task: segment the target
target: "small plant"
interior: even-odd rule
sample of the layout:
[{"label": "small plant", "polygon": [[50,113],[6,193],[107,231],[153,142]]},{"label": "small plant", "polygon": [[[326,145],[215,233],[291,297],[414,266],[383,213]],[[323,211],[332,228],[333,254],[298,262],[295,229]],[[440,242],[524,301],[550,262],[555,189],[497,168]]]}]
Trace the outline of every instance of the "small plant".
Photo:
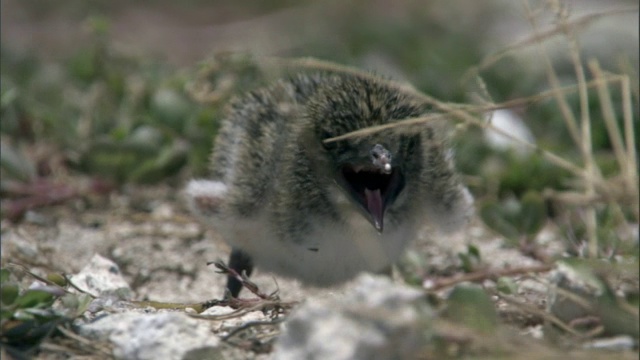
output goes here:
[{"label": "small plant", "polygon": [[[0,269],[1,296],[0,337],[0,343],[6,350],[8,354],[21,358],[25,356],[34,354],[42,341],[55,334],[59,326],[64,325],[85,311],[91,299],[87,294],[71,294],[54,281],[41,278],[29,273],[36,281],[28,288],[22,288],[13,277],[12,269],[18,268],[13,266],[9,268]],[[67,283],[63,276],[52,274],[50,278],[62,284]],[[60,306],[53,306],[57,301]]]},{"label": "small plant", "polygon": [[484,223],[492,229],[502,235],[513,245],[519,246],[524,250],[533,245],[535,237],[545,224],[547,219],[547,212],[543,197],[538,193],[534,191],[527,192],[521,199],[508,198],[499,203],[494,201],[488,200],[479,205],[479,214]]}]

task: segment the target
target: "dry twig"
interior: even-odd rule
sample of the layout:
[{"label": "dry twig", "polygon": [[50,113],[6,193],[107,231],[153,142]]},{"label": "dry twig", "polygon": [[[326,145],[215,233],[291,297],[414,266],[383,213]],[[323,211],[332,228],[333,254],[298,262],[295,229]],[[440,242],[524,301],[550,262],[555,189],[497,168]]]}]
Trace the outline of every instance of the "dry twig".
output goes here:
[{"label": "dry twig", "polygon": [[447,278],[435,279],[429,279],[425,280],[426,285],[424,287],[430,291],[437,291],[464,282],[481,282],[488,279],[496,279],[500,277],[522,275],[533,273],[547,272],[551,270],[556,266],[553,265],[541,265],[537,266],[514,268],[495,270],[490,269],[477,271],[476,272],[463,274]]}]

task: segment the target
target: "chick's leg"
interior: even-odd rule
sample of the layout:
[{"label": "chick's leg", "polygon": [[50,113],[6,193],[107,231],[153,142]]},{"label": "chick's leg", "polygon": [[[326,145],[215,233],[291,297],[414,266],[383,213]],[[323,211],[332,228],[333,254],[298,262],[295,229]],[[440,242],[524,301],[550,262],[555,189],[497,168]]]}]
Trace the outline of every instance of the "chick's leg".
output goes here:
[{"label": "chick's leg", "polygon": [[[237,248],[233,248],[229,257],[228,266],[235,271],[240,274],[244,272],[247,276],[251,276],[254,266],[253,261],[249,255],[245,252]],[[232,297],[237,298],[242,287],[242,283],[233,276],[228,276],[226,288],[229,292]]]}]

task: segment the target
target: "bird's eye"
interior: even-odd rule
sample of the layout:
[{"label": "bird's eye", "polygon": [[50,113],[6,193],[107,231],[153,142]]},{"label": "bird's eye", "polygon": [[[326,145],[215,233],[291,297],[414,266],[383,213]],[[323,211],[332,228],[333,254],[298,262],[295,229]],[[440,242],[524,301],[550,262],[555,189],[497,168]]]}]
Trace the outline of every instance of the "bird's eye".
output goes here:
[{"label": "bird's eye", "polygon": [[380,157],[379,153],[375,152],[372,152],[372,155],[374,159],[379,159],[379,155]]}]

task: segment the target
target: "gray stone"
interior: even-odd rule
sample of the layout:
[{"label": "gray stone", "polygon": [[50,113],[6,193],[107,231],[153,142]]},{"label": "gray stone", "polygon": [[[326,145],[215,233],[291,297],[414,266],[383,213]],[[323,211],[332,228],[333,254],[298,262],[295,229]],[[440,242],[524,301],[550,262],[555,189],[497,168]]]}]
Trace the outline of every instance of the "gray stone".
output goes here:
[{"label": "gray stone", "polygon": [[603,286],[598,279],[581,272],[574,267],[568,265],[560,261],[557,267],[550,275],[550,282],[553,286],[549,286],[547,304],[549,312],[564,322],[569,323],[574,320],[592,315],[591,305],[604,291]]},{"label": "gray stone", "polygon": [[195,355],[210,359],[219,357],[219,338],[212,332],[208,323],[194,319],[183,313],[169,312],[147,314],[132,312],[105,316],[93,322],[79,327],[79,334],[96,340],[109,342],[113,347],[113,354],[116,358],[137,360],[152,359],[193,359]]},{"label": "gray stone", "polygon": [[[506,109],[500,109],[487,114],[486,118],[493,128],[488,127],[484,129],[484,137],[486,142],[494,149],[503,151],[512,150],[517,156],[525,156],[531,153],[532,149],[522,143],[535,144],[535,138],[523,119],[515,111]],[[512,136],[508,137],[496,131],[497,129]]]},{"label": "gray stone", "polygon": [[424,293],[416,289],[394,283],[386,277],[377,277],[366,274],[356,279],[353,286],[340,298],[316,300],[312,299],[295,310],[284,325],[283,333],[275,346],[273,359],[372,359],[413,358],[419,353],[428,333],[428,323],[431,318],[431,312],[423,298]]},{"label": "gray stone", "polygon": [[592,349],[612,351],[631,351],[637,347],[637,341],[633,337],[629,336],[616,336],[618,337],[605,338],[601,339],[597,339],[584,343],[583,347],[587,349]]},{"label": "gray stone", "polygon": [[114,292],[118,290],[121,293],[131,293],[131,289],[125,280],[117,264],[110,260],[97,254],[92,257],[90,262],[77,274],[73,275],[70,280],[77,287],[84,291],[96,296]]}]

